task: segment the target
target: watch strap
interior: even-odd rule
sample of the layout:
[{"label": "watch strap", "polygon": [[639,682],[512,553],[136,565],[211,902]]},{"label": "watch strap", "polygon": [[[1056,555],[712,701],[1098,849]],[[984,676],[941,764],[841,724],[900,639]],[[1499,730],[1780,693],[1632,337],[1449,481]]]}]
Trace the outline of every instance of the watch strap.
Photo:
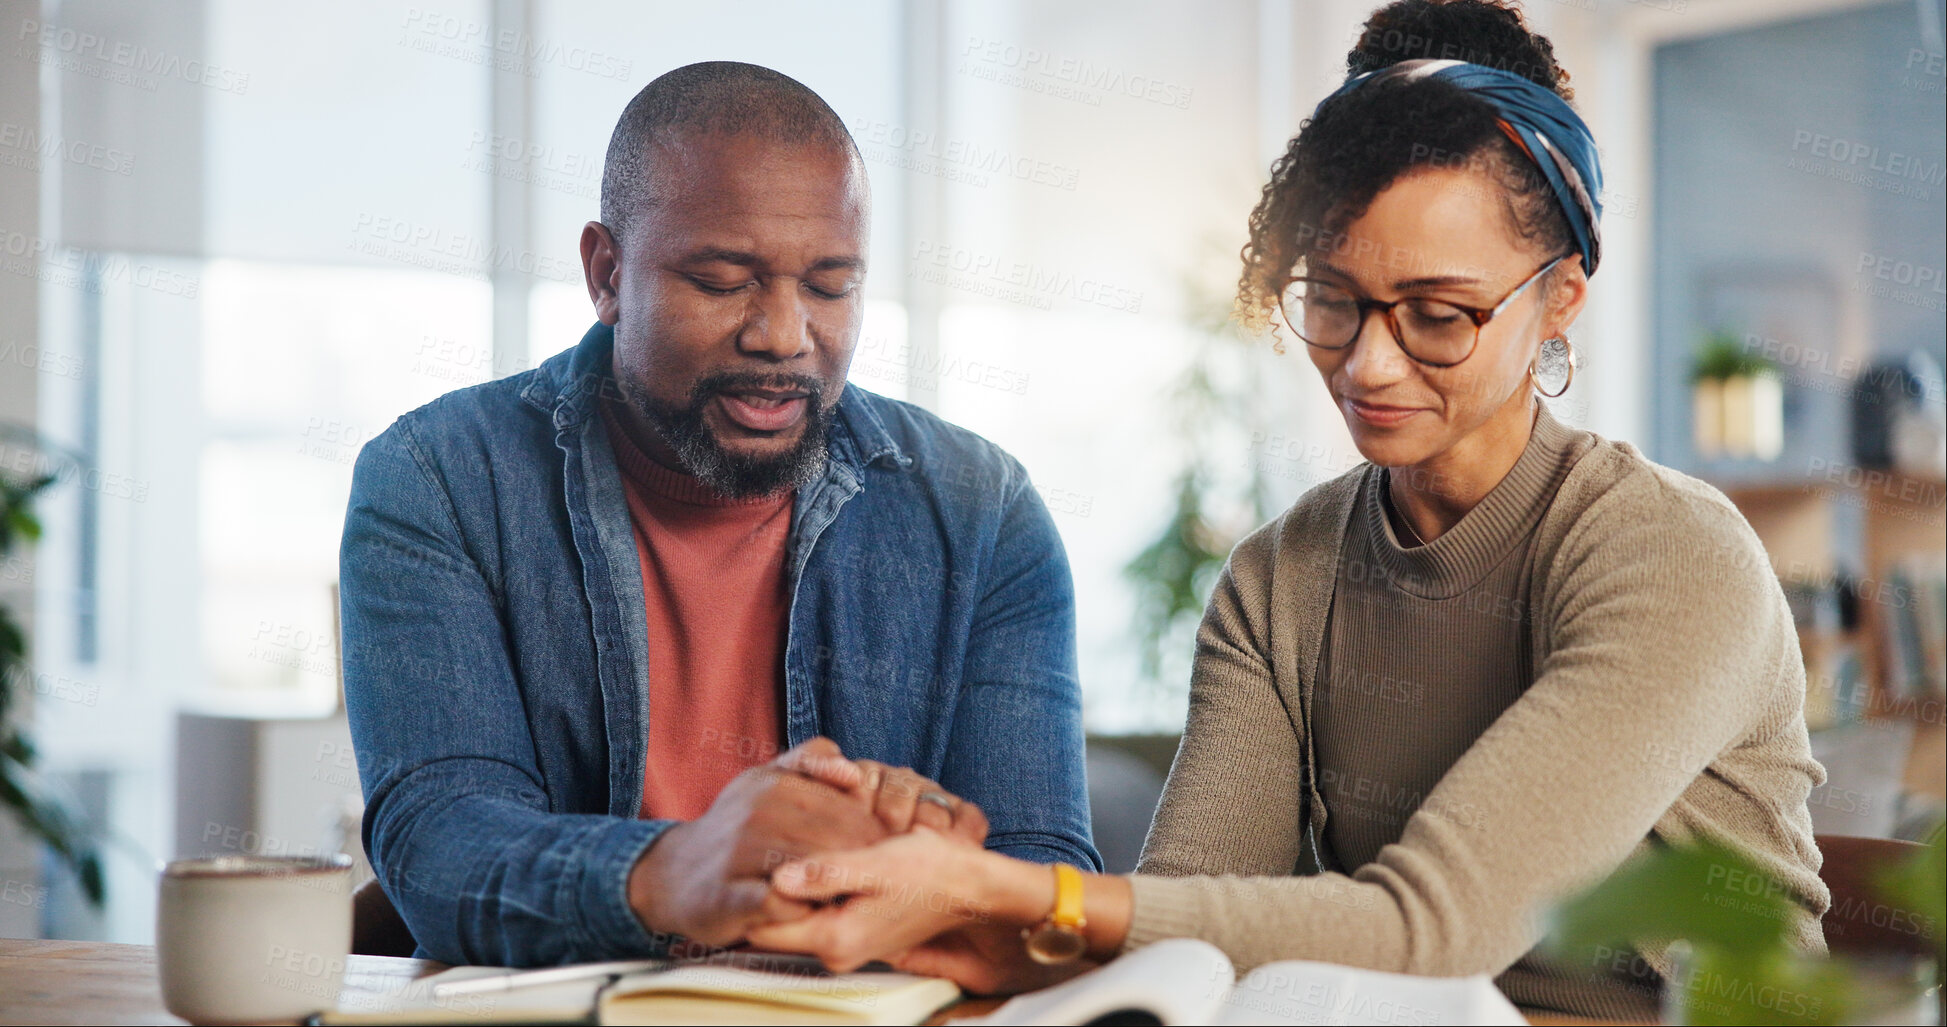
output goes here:
[{"label": "watch strap", "polygon": [[1049,919],[1050,924],[1078,932],[1086,923],[1084,915],[1084,886],[1082,874],[1077,867],[1063,862],[1053,866],[1056,882],[1054,907]]}]

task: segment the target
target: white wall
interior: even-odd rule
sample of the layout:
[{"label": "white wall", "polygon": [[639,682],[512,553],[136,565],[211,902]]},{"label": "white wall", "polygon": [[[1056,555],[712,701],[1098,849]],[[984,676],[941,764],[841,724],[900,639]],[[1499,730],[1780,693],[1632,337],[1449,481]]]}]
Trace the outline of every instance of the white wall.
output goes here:
[{"label": "white wall", "polygon": [[[5,273],[0,273],[0,350],[10,356],[0,367],[0,424],[34,425],[37,418],[38,360],[30,356],[24,361],[18,356],[37,341],[39,309],[35,278],[18,272],[10,260]],[[41,877],[37,863],[39,847],[28,844],[16,821],[0,812],[0,937],[37,937],[40,917]],[[0,161],[0,231],[32,238],[39,236],[39,173],[29,153],[17,146],[0,150],[0,154],[23,159]],[[0,127],[30,137],[38,137],[40,126],[38,67],[24,61],[0,61]],[[0,566],[0,599],[33,637],[34,608],[31,584],[36,566],[31,556],[22,554]],[[7,0],[0,4],[0,25],[13,26],[36,12],[32,0]],[[16,716],[32,717],[32,695],[23,695]],[[0,681],[0,687],[12,687],[10,682]]]}]

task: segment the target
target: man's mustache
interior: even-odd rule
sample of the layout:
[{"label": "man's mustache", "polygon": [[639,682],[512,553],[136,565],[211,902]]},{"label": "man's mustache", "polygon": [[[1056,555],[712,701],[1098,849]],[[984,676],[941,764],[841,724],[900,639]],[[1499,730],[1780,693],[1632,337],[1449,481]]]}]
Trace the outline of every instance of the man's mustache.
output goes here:
[{"label": "man's mustache", "polygon": [[776,372],[719,371],[706,376],[696,382],[690,392],[692,407],[699,407],[718,394],[761,390],[777,392],[782,391],[805,393],[813,410],[822,409],[823,385],[819,380],[808,376]]}]

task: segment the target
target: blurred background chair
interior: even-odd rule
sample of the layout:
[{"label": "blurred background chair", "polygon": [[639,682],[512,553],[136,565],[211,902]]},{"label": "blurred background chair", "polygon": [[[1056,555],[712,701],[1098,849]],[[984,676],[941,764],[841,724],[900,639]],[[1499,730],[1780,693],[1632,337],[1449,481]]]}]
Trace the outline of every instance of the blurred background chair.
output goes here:
[{"label": "blurred background chair", "polygon": [[417,947],[409,929],[387,895],[383,892],[375,878],[367,881],[353,893],[353,933],[352,950],[353,954],[409,957],[413,956]]},{"label": "blurred background chair", "polygon": [[1922,845],[1904,840],[1826,834],[1814,836],[1824,859],[1819,875],[1831,891],[1832,903],[1822,922],[1829,950],[1834,954],[1863,958],[1890,957],[1916,957],[1932,960],[1934,931],[1939,929],[1924,911],[1903,909],[1883,898],[1884,889],[1878,881],[1889,871],[1925,849]]},{"label": "blurred background chair", "polygon": [[1086,765],[1093,837],[1108,873],[1126,873],[1134,870],[1176,748],[1178,735],[1092,737],[1087,742]]}]

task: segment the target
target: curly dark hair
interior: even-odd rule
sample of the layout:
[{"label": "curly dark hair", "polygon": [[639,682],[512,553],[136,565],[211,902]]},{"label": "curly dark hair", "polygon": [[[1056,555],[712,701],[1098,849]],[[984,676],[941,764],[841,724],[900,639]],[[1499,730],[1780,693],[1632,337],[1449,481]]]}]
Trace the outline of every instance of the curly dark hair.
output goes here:
[{"label": "curly dark hair", "polygon": [[[1546,253],[1566,253],[1575,250],[1574,234],[1546,179],[1501,128],[1493,105],[1445,81],[1425,79],[1374,83],[1321,105],[1277,160],[1250,219],[1237,298],[1240,319],[1257,329],[1269,323],[1286,279],[1302,260],[1344,243],[1343,228],[1363,215],[1375,197],[1409,172],[1436,167],[1460,167],[1484,173],[1496,185],[1514,231]],[[1523,75],[1568,100],[1574,95],[1547,39],[1531,32],[1517,6],[1502,0],[1397,0],[1374,12],[1346,61],[1352,76],[1420,58],[1466,60]],[[1546,293],[1552,273],[1539,285]]]},{"label": "curly dark hair", "polygon": [[1565,100],[1574,99],[1568,73],[1556,64],[1552,44],[1547,38],[1531,32],[1518,6],[1493,0],[1401,0],[1376,10],[1365,24],[1360,38],[1346,59],[1348,78],[1411,59],[1449,59],[1484,65],[1517,74],[1554,91]]}]

